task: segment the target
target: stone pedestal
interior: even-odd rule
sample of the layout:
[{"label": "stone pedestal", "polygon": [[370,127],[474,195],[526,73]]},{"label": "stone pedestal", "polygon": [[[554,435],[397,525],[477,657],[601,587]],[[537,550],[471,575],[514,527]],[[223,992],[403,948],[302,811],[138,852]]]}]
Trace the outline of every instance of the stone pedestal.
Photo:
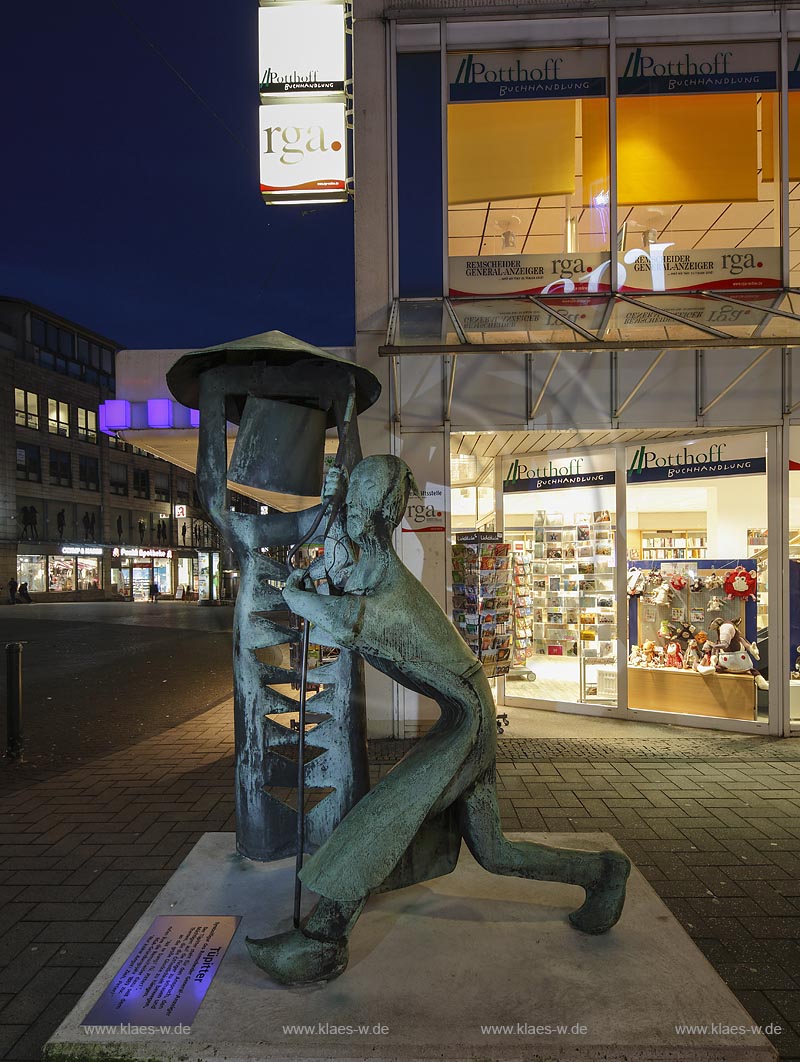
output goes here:
[{"label": "stone pedestal", "polygon": [[[46,1046],[47,1060],[204,1060],[313,1062],[413,1062],[443,1058],[455,1062],[570,1062],[574,1060],[764,1062],[778,1057],[766,1038],[750,1029],[754,1023],[638,871],[633,871],[623,918],[609,934],[599,937],[582,936],[567,921],[567,913],[582,903],[583,891],[575,887],[492,876],[481,869],[464,849],[457,870],[451,876],[371,899],[353,934],[350,965],[339,979],[324,986],[288,990],[272,983],[248,960],[244,935],[263,936],[291,926],[293,860],[257,865],[235,855],[234,834],[205,834]],[[240,926],[188,1034],[85,1030],[80,1023],[157,914],[242,915]],[[612,837],[598,834],[517,834],[522,838],[584,848],[615,847]],[[680,1031],[680,1025],[706,1026],[705,1031]]]}]

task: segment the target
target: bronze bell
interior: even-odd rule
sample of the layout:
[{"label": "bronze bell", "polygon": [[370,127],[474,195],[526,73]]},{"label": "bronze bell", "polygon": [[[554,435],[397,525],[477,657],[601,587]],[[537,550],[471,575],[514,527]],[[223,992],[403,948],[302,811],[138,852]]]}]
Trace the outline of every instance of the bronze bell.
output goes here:
[{"label": "bronze bell", "polygon": [[319,496],[322,486],[325,437],[327,412],[279,400],[248,395],[245,403],[228,471],[228,479],[233,482],[267,491],[302,496]]}]

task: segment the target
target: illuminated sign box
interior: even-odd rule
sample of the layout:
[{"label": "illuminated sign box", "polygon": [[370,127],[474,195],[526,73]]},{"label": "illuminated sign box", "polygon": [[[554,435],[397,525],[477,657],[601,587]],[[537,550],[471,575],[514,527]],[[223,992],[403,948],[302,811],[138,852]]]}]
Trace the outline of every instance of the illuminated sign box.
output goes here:
[{"label": "illuminated sign box", "polygon": [[259,51],[260,91],[262,95],[325,94],[343,94],[345,86],[345,30],[343,5],[334,3],[326,4],[305,2],[301,3],[262,6],[259,10]]},{"label": "illuminated sign box", "polygon": [[345,106],[344,102],[288,103],[267,103],[260,107],[260,181],[262,195],[267,203],[329,201],[346,201],[347,160]]}]

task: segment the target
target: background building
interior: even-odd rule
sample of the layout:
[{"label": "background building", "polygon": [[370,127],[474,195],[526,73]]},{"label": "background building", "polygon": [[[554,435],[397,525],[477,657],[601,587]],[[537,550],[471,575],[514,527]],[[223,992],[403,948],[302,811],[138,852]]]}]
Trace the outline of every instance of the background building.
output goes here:
[{"label": "background building", "polygon": [[[99,405],[115,396],[115,363],[118,343],[21,299],[1,298],[0,303],[0,438],[0,573],[4,594],[10,577],[26,583],[34,600],[147,599],[151,582],[157,582],[162,594],[208,598],[212,568],[214,598],[220,595],[219,537],[199,506],[192,473],[102,431],[98,416]],[[222,590],[233,594],[236,580],[229,580]]]}]

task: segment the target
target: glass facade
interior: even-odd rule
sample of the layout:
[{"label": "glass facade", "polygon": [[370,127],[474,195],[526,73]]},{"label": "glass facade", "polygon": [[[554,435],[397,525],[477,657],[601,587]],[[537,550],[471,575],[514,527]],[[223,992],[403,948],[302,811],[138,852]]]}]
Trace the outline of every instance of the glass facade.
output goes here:
[{"label": "glass facade", "polygon": [[47,557],[43,555],[19,555],[17,559],[17,581],[21,584],[27,582],[29,593],[44,593],[47,589]]}]

